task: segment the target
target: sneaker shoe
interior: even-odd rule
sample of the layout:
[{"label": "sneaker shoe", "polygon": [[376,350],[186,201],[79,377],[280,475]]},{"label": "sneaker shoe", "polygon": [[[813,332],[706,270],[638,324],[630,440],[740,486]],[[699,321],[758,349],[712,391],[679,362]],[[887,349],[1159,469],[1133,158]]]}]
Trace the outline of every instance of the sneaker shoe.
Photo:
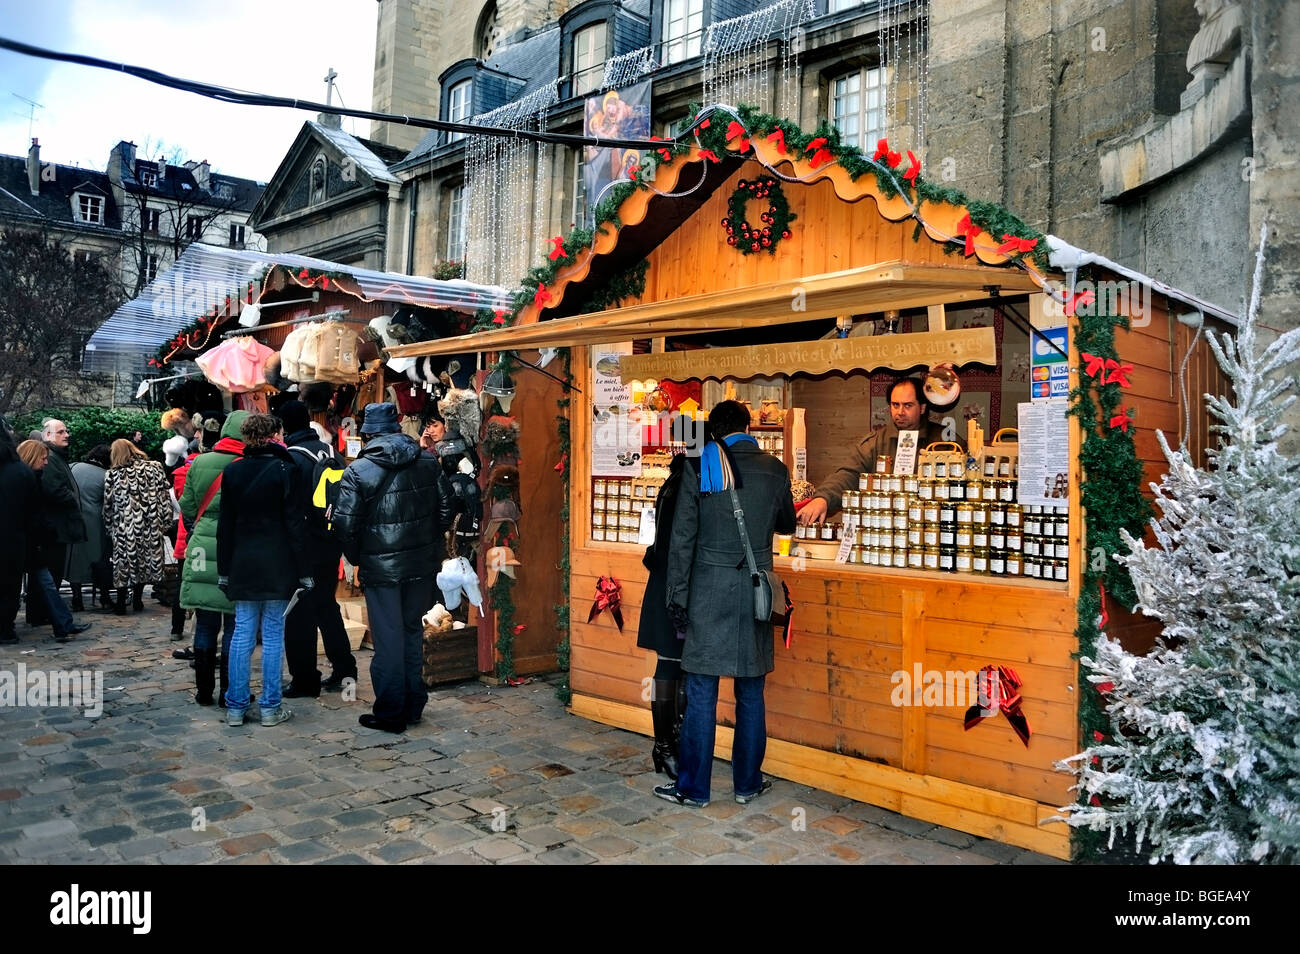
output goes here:
[{"label": "sneaker shoe", "polygon": [[769,779],[763,778],[759,790],[753,793],[747,795],[735,794],[735,801],[739,804],[746,805],[767,793],[773,788],[773,782]]},{"label": "sneaker shoe", "polygon": [[247,710],[239,710],[228,708],[226,710],[226,724],[231,727],[238,727],[244,724]]},{"label": "sneaker shoe", "polygon": [[289,720],[293,714],[292,710],[282,705],[274,708],[264,710],[261,714],[261,725],[265,727],[270,727],[278,725]]},{"label": "sneaker shoe", "polygon": [[706,800],[702,801],[691,798],[685,795],[678,790],[675,783],[671,783],[655,787],[653,792],[655,796],[678,805],[699,808],[707,807],[710,802]]}]

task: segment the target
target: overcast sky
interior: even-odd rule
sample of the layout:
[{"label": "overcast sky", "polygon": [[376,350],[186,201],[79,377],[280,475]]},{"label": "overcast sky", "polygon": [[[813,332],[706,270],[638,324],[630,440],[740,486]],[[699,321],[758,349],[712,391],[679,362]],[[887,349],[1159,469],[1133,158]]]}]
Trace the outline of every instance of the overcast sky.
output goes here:
[{"label": "overcast sky", "polygon": [[[370,108],[377,7],[375,0],[61,0],[0,0],[0,36],[63,52],[79,53],[246,91],[324,101],[326,71],[337,71],[336,88],[346,107]],[[42,160],[104,170],[111,147],[122,139],[183,152],[183,159],[208,160],[215,171],[267,182],[305,120],[316,114],[298,110],[233,105],[174,90],[106,70],[60,63],[0,51],[0,154],[25,155],[32,135],[40,139]],[[344,129],[362,137],[368,135],[369,121],[344,118]],[[41,103],[29,128],[31,107],[18,96]]]}]

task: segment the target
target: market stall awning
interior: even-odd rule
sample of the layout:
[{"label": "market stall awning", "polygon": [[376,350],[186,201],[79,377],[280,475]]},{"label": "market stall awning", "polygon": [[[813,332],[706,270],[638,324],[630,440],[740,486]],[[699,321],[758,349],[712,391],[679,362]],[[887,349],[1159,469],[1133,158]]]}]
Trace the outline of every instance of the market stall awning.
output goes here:
[{"label": "market stall awning", "polygon": [[243,299],[252,280],[259,283],[270,267],[281,266],[295,272],[305,269],[346,275],[354,282],[365,300],[389,301],[407,306],[448,309],[471,313],[481,309],[509,308],[512,296],[505,289],[458,280],[443,280],[371,270],[288,253],[270,253],[194,243],[185,249],[174,264],[146,287],[140,296],[122,305],[94,334],[87,345],[87,370],[95,370],[96,359],[116,354],[148,352],[169,339],[199,316],[225,304],[227,298]]},{"label": "market stall awning", "polygon": [[641,338],[702,334],[751,327],[798,322],[847,314],[862,314],[989,298],[989,286],[996,286],[1002,296],[1038,292],[1035,281],[1022,272],[999,268],[950,268],[889,263],[679,299],[623,307],[608,311],[532,323],[392,348],[390,354],[403,357],[597,344]]}]

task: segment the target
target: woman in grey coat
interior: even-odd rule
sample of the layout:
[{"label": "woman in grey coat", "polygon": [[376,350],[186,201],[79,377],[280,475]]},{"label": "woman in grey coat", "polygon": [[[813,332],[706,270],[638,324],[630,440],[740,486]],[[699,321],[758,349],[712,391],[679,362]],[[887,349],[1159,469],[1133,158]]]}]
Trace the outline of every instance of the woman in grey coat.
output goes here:
[{"label": "woman in grey coat", "polygon": [[70,547],[68,577],[72,590],[72,609],[77,612],[84,611],[82,587],[87,583],[91,584],[92,603],[97,594],[101,608],[107,608],[111,600],[109,562],[111,547],[102,518],[103,493],[105,477],[110,461],[110,451],[108,445],[98,444],[86,454],[85,460],[72,465],[71,474],[79,489],[81,509],[87,532],[87,539]]},{"label": "woman in grey coat", "polygon": [[736,721],[732,764],[735,800],[744,804],[771,788],[760,772],[767,738],[763,694],[765,675],[774,668],[774,631],[771,624],[753,619],[754,589],[729,490],[735,488],[757,568],[771,569],[773,532],[793,532],[795,517],[789,473],[781,462],[761,450],[746,432],[750,417],[743,404],[723,400],[710,412],[709,426],[714,436],[696,465],[688,462],[674,516],[667,579],[667,607],[676,627],[687,631],[681,666],[686,673],[686,711],[679,744],[677,783],[655,788],[656,796],[695,808],[708,804],[716,724],[716,707],[719,677],[732,676],[736,699]]}]

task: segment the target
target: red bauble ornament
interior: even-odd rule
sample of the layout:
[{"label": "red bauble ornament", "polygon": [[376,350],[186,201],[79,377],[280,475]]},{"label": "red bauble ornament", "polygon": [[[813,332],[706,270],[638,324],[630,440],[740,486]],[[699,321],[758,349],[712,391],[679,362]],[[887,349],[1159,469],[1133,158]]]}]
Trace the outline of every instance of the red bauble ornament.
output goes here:
[{"label": "red bauble ornament", "polygon": [[729,235],[727,239],[727,244],[730,246],[735,246],[737,243],[737,238],[733,235]]},{"label": "red bauble ornament", "polygon": [[747,180],[742,179],[738,181],[738,188],[747,188],[748,184]]},{"label": "red bauble ornament", "polygon": [[760,247],[759,243],[755,242],[751,244],[751,251],[758,251]]},{"label": "red bauble ornament", "polygon": [[782,239],[789,239],[791,236],[791,232],[788,230],[784,230],[782,233]]},{"label": "red bauble ornament", "polygon": [[765,235],[761,240],[761,244],[764,248],[771,246],[771,239]]}]

